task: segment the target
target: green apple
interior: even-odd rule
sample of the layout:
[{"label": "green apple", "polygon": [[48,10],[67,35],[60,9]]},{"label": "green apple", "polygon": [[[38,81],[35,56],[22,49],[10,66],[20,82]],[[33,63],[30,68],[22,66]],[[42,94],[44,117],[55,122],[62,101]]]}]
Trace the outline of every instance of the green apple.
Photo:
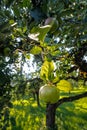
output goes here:
[{"label": "green apple", "polygon": [[40,99],[47,103],[49,103],[53,104],[57,102],[59,98],[59,89],[53,85],[47,85],[49,84],[46,85],[41,87],[39,91],[39,95]]}]

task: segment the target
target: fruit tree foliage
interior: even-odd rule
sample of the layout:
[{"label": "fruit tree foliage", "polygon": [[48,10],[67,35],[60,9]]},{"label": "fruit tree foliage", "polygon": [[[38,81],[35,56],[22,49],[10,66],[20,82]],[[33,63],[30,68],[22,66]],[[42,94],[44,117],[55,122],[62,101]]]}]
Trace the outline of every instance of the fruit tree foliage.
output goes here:
[{"label": "fruit tree foliage", "polygon": [[[59,80],[68,78],[72,78],[76,80],[82,79],[87,80],[87,61],[85,58],[87,55],[87,1],[85,0],[49,0],[19,0],[21,1],[13,0],[1,0],[0,3],[0,111],[7,105],[11,107],[10,99],[15,91],[17,95],[18,94],[24,92],[25,90],[24,85],[25,87],[29,79],[26,79],[22,70],[23,70],[23,66],[27,59],[30,60],[31,58],[31,53],[34,57],[34,63],[36,63],[37,67],[37,72],[34,74],[31,73],[31,78],[35,76],[35,78],[39,77],[38,80],[40,77],[40,69],[42,64],[45,60],[48,61],[54,61],[56,65],[55,72],[56,75]],[[51,32],[51,30],[53,27],[55,23],[51,24],[45,25],[46,19],[48,19],[49,18],[56,19],[58,26],[57,25],[55,31]],[[15,84],[16,80],[18,82],[17,85],[12,86],[13,82]],[[23,83],[21,86],[21,81],[23,81]],[[18,66],[19,62],[20,60],[20,65]],[[23,88],[22,90],[19,88]],[[32,81],[34,80],[29,80]],[[1,114],[0,117],[1,119]]]}]

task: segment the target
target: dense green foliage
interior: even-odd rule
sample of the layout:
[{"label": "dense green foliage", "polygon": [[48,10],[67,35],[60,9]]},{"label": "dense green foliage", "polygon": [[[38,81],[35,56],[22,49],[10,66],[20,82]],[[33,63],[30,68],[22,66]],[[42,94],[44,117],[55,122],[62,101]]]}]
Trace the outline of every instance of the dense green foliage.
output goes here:
[{"label": "dense green foliage", "polygon": [[[12,99],[20,98],[25,92],[31,96],[33,95],[37,97],[38,105],[39,105],[38,97],[38,93],[39,89],[47,80],[42,81],[45,78],[40,77],[40,71],[42,64],[46,61],[55,61],[55,69],[49,74],[49,69],[47,70],[48,74],[47,76],[49,80],[53,82],[53,84],[57,84],[61,79],[69,80],[73,85],[78,87],[81,80],[85,86],[87,79],[87,1],[85,0],[57,0],[19,0],[21,1],[13,0],[1,0],[0,3],[0,122],[3,114],[4,109],[7,107],[12,107]],[[58,23],[58,27],[52,33],[51,30],[54,24],[49,25],[45,25],[45,20],[50,17],[55,18]],[[35,72],[28,72],[28,74],[22,69],[25,63],[30,67],[29,63],[32,59],[33,56],[33,61],[32,63],[34,67],[36,66]],[[8,121],[9,115],[9,111],[4,114],[4,118],[5,117],[3,121],[5,125],[0,128],[3,130],[5,130],[8,124],[7,119]]]}]

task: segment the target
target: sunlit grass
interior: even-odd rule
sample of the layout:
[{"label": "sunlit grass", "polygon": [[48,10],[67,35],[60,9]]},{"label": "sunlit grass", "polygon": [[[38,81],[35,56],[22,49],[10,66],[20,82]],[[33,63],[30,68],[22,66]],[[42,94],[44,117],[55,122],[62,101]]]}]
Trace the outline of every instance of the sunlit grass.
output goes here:
[{"label": "sunlit grass", "polygon": [[[18,100],[13,101],[13,108],[10,109],[10,115],[9,128],[8,126],[7,130],[45,130],[45,119],[46,121],[45,114],[46,114],[45,109],[45,105],[42,101],[41,103],[41,107],[38,107],[37,103],[33,98],[29,99],[24,99]],[[83,98],[73,102],[69,102],[62,104],[58,109],[57,107],[56,118],[56,123],[58,126],[58,130],[87,130],[87,102],[87,98]],[[84,91],[83,89],[81,90],[74,90],[70,93],[67,96],[72,95],[77,93],[75,92],[80,93]],[[61,93],[61,97],[64,96],[62,97],[66,96],[66,93]]]},{"label": "sunlit grass", "polygon": [[21,130],[39,130],[42,124],[43,125],[45,126],[45,117],[44,110],[43,108],[39,108],[37,105],[36,100],[35,102],[31,100],[32,101],[22,100],[17,100],[13,102],[14,106],[15,107],[11,109],[10,112],[10,116],[14,121],[12,122],[12,119],[11,121],[11,127],[12,125],[11,129],[8,130],[16,130],[14,129],[18,130],[16,129]]},{"label": "sunlit grass", "polygon": [[[78,100],[77,101],[65,103],[60,106],[57,110],[57,116],[56,114],[57,118],[56,116],[57,120],[57,123],[60,124],[60,129],[57,130],[87,130],[87,122],[86,124],[87,120],[87,101],[86,103],[87,99],[87,98],[83,98]],[[59,121],[58,119],[59,117]]]}]

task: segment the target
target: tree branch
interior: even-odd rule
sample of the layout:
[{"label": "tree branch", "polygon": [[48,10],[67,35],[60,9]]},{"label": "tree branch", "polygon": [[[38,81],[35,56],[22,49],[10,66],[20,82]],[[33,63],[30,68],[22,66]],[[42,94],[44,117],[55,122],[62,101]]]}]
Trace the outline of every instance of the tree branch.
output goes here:
[{"label": "tree branch", "polygon": [[61,99],[59,99],[59,100],[56,104],[56,108],[60,105],[66,102],[71,102],[77,100],[81,98],[87,97],[87,92],[86,92],[73,96],[69,97],[65,97]]}]

